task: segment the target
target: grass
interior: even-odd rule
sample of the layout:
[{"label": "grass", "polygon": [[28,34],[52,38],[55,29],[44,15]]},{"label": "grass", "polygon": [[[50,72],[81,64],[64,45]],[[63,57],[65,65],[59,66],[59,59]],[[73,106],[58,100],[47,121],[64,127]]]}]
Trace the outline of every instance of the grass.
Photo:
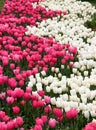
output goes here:
[{"label": "grass", "polygon": [[0,0],[0,13],[4,5],[5,1],[6,0]]},{"label": "grass", "polygon": [[[94,31],[96,31],[96,13],[92,16],[92,20],[91,21],[87,21],[85,24],[86,27],[90,28]],[[78,0],[84,2],[88,2],[92,4],[94,6],[95,6],[96,9],[96,0]]]},{"label": "grass", "polygon": [[90,2],[92,5],[96,7],[96,0],[81,0],[82,2],[87,1],[85,2]]},{"label": "grass", "polygon": [[92,28],[93,31],[96,31],[96,14],[94,14],[91,21],[87,21],[85,24],[86,27],[91,28]]}]

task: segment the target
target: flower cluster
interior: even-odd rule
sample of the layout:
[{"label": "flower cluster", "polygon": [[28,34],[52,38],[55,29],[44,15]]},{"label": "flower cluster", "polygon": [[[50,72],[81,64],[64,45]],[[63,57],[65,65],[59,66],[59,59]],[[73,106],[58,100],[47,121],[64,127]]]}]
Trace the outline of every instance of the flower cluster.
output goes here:
[{"label": "flower cluster", "polygon": [[52,1],[47,0],[43,1],[35,0],[6,0],[4,7],[0,15],[0,130],[29,130],[64,129],[70,129],[78,128],[86,130],[91,129],[95,129],[96,123],[87,123],[96,117],[96,92],[95,88],[96,84],[95,77],[96,79],[96,62],[95,64],[96,56],[95,52],[96,50],[96,33],[85,27],[84,24],[96,11],[96,9],[86,2],[82,2],[74,0],[63,0],[50,0]]}]

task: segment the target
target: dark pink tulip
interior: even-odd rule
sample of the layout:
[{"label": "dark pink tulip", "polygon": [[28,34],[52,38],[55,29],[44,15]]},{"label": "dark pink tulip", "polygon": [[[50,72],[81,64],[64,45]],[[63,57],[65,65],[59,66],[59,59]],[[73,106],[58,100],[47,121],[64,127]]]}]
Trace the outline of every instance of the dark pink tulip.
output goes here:
[{"label": "dark pink tulip", "polygon": [[39,90],[41,91],[38,91],[38,93],[42,98],[44,96],[45,92],[43,90]]},{"label": "dark pink tulip", "polygon": [[18,116],[16,119],[16,125],[19,127],[21,127],[23,124],[24,123],[23,118]]},{"label": "dark pink tulip", "polygon": [[20,80],[19,81],[19,85],[20,87],[24,86],[24,80],[22,79]]},{"label": "dark pink tulip", "polygon": [[0,111],[0,120],[3,120],[3,117],[6,115],[4,111]]},{"label": "dark pink tulip", "polygon": [[41,116],[41,118],[44,124],[45,123],[48,121],[48,117],[46,115],[42,115],[44,116]]},{"label": "dark pink tulip", "polygon": [[64,118],[63,116],[56,118],[59,120],[57,121],[61,123],[64,119]]},{"label": "dark pink tulip", "polygon": [[75,65],[73,63],[69,63],[69,67],[73,67]]},{"label": "dark pink tulip", "polygon": [[34,94],[32,94],[32,100],[38,100],[39,99],[39,95],[36,93]]},{"label": "dark pink tulip", "polygon": [[33,129],[34,130],[43,130],[41,125],[35,125]]},{"label": "dark pink tulip", "polygon": [[66,112],[66,118],[71,119],[77,118],[78,114],[78,110],[76,109],[70,109],[70,110]]},{"label": "dark pink tulip", "polygon": [[0,85],[3,85],[4,81],[4,78],[1,74],[0,76]]},{"label": "dark pink tulip", "polygon": [[15,78],[9,78],[8,81],[8,85],[12,88],[16,88],[17,84],[17,82]]},{"label": "dark pink tulip", "polygon": [[27,100],[27,101],[31,99],[31,94],[27,92],[25,92],[24,95],[24,99]]},{"label": "dark pink tulip", "polygon": [[36,125],[40,125],[43,126],[44,124],[43,125],[43,120],[42,119],[37,117],[35,120],[36,121]]},{"label": "dark pink tulip", "polygon": [[38,107],[44,107],[45,104],[43,100],[39,100],[38,103]]},{"label": "dark pink tulip", "polygon": [[49,114],[51,111],[51,106],[46,106],[44,109],[45,113]]},{"label": "dark pink tulip", "polygon": [[87,124],[86,125],[83,130],[96,130],[96,123],[95,122],[91,122]]},{"label": "dark pink tulip", "polygon": [[20,112],[20,108],[17,106],[16,106],[12,107],[12,109],[14,114],[18,114]]},{"label": "dark pink tulip", "polygon": [[58,117],[62,117],[63,115],[63,111],[61,109],[57,108],[53,108],[53,113]]},{"label": "dark pink tulip", "polygon": [[34,108],[38,108],[38,101],[34,100],[32,101],[32,105]]},{"label": "dark pink tulip", "polygon": [[16,98],[21,98],[24,94],[24,90],[20,88],[15,88],[13,92],[13,97]]}]

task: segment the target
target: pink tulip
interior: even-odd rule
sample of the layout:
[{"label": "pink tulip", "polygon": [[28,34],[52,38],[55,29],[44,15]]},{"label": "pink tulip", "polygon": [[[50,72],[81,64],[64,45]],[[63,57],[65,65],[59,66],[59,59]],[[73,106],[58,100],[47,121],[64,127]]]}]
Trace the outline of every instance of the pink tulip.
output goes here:
[{"label": "pink tulip", "polygon": [[6,126],[5,122],[0,122],[0,130],[7,130],[7,124]]},{"label": "pink tulip", "polygon": [[9,122],[7,121],[11,118],[7,115],[6,114],[3,118],[4,123],[5,122]]},{"label": "pink tulip", "polygon": [[7,130],[11,130],[15,128],[15,122],[13,120],[9,120],[11,121],[7,122]]},{"label": "pink tulip", "polygon": [[15,88],[13,92],[13,97],[16,98],[21,98],[24,94],[24,90],[20,88]]},{"label": "pink tulip", "polygon": [[36,125],[39,125],[43,126],[43,120],[40,118],[36,118],[35,121],[36,121]]},{"label": "pink tulip", "polygon": [[49,114],[51,111],[51,106],[46,106],[44,109],[45,113]]},{"label": "pink tulip", "polygon": [[9,89],[6,91],[6,92],[8,96],[13,96],[13,90]]},{"label": "pink tulip", "polygon": [[46,123],[48,119],[46,115],[42,115],[44,116],[41,116],[41,118],[44,124],[45,123]]},{"label": "pink tulip", "polygon": [[77,118],[78,114],[78,113],[77,109],[70,109],[70,110],[66,112],[66,118],[71,119]]},{"label": "pink tulip", "polygon": [[56,120],[54,118],[50,118],[48,124],[50,128],[55,128],[56,126]]},{"label": "pink tulip", "polygon": [[7,93],[4,92],[0,93],[0,99],[3,100],[5,99],[6,95],[6,94]]},{"label": "pink tulip", "polygon": [[3,116],[4,118],[6,114],[4,111],[0,111],[0,120],[3,120]]},{"label": "pink tulip", "polygon": [[43,130],[41,125],[35,125],[33,129],[34,130]]},{"label": "pink tulip", "polygon": [[19,127],[21,127],[23,124],[24,123],[23,118],[18,116],[16,119],[16,125]]},{"label": "pink tulip", "polygon": [[15,101],[16,100],[12,97],[7,97],[6,100],[7,104],[13,104]]},{"label": "pink tulip", "polygon": [[27,93],[31,93],[32,91],[32,87],[26,87],[26,91]]},{"label": "pink tulip", "polygon": [[4,81],[4,78],[1,74],[0,76],[0,85],[3,85]]},{"label": "pink tulip", "polygon": [[42,98],[44,96],[45,92],[43,90],[39,90],[41,91],[38,91],[38,93]]},{"label": "pink tulip", "polygon": [[19,80],[19,85],[20,87],[24,86],[24,80],[20,79],[22,80]]},{"label": "pink tulip", "polygon": [[43,100],[39,100],[38,103],[38,107],[44,107],[44,105],[45,105]]},{"label": "pink tulip", "polygon": [[34,93],[33,95],[32,93],[32,100],[38,100],[39,98],[39,97],[38,93]]},{"label": "pink tulip", "polygon": [[77,52],[77,48],[75,47],[70,47],[68,48],[71,53],[76,54]]},{"label": "pink tulip", "polygon": [[38,101],[34,100],[33,99],[32,105],[34,108],[38,108]]},{"label": "pink tulip", "polygon": [[96,123],[92,122],[91,122],[87,124],[83,130],[96,130]]},{"label": "pink tulip", "polygon": [[17,80],[21,80],[22,82],[22,78],[23,80],[21,73],[20,75],[18,71],[18,74],[14,73],[16,74],[16,78]]},{"label": "pink tulip", "polygon": [[17,84],[17,82],[15,78],[9,78],[8,81],[8,85],[12,88],[16,88]]},{"label": "pink tulip", "polygon": [[18,114],[20,112],[20,108],[17,106],[16,106],[12,107],[12,109],[14,114]]},{"label": "pink tulip", "polygon": [[63,113],[61,109],[57,108],[53,108],[53,113],[58,117],[62,117],[63,115]]},{"label": "pink tulip", "polygon": [[4,66],[7,66],[9,61],[8,58],[8,57],[3,56],[2,58],[2,62]]},{"label": "pink tulip", "polygon": [[51,98],[50,97],[45,95],[44,98],[45,103],[48,104],[51,102]]},{"label": "pink tulip", "polygon": [[58,122],[62,122],[64,119],[64,117],[62,116],[57,118],[58,120]]},{"label": "pink tulip", "polygon": [[31,99],[31,93],[25,92],[24,95],[24,99],[27,101]]}]

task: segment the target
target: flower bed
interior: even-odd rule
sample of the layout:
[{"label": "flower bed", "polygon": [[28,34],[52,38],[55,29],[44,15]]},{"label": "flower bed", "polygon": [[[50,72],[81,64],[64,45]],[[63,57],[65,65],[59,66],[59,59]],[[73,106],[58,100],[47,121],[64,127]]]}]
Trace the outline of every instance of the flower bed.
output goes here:
[{"label": "flower bed", "polygon": [[50,0],[52,1],[47,0],[43,1],[33,0],[6,0],[4,7],[0,16],[0,130],[52,130],[50,129],[59,130],[96,130],[96,89],[95,91],[96,83],[96,40],[96,32],[91,30],[84,26],[86,21],[91,19],[92,15],[96,13],[96,9],[89,4],[91,3],[72,0],[68,1],[68,0],[61,1],[63,0]]}]

